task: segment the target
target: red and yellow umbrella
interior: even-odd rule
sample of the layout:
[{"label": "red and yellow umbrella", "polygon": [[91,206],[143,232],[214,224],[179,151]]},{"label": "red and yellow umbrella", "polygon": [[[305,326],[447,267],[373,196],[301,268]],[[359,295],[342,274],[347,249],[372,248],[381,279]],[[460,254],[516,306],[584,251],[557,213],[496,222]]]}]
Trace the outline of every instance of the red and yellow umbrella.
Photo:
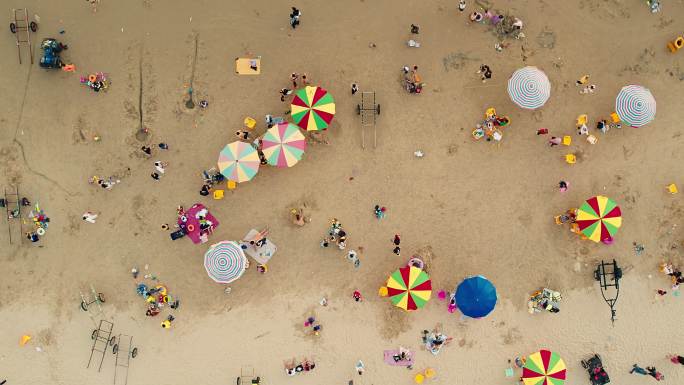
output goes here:
[{"label": "red and yellow umbrella", "polygon": [[561,385],[565,382],[566,376],[566,365],[560,356],[556,353],[546,350],[541,350],[530,355],[527,359],[523,369],[522,378],[524,385]]},{"label": "red and yellow umbrella", "polygon": [[297,91],[291,104],[291,115],[295,123],[304,130],[311,131],[319,131],[327,128],[335,114],[335,103],[331,94],[326,90],[320,87],[308,86]]},{"label": "red and yellow umbrella", "polygon": [[599,195],[591,198],[584,202],[578,210],[576,221],[581,232],[592,241],[597,242],[603,241],[614,236],[622,223],[621,212],[620,207],[611,199],[607,197]]},{"label": "red and yellow umbrella", "polygon": [[405,266],[391,274],[387,282],[387,287],[388,295],[394,305],[408,311],[412,311],[422,307],[427,303],[431,296],[431,281],[428,274],[424,271],[414,266]]}]

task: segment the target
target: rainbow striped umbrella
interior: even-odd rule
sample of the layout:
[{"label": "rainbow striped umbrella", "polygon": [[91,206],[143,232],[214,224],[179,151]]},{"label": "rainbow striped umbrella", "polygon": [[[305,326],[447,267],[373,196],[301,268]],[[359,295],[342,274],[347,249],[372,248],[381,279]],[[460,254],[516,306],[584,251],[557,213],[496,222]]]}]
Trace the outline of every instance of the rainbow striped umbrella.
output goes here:
[{"label": "rainbow striped umbrella", "polygon": [[240,278],[248,266],[248,262],[239,244],[233,241],[225,241],[214,244],[210,247],[205,254],[204,261],[205,268],[208,274],[215,282],[222,283],[230,283]]},{"label": "rainbow striped umbrella", "polygon": [[301,128],[308,131],[319,131],[328,127],[335,114],[335,103],[333,98],[328,91],[320,87],[308,86],[297,91],[291,104],[291,114],[294,121]]},{"label": "rainbow striped umbrella", "polygon": [[550,96],[551,88],[549,80],[545,73],[533,66],[529,66],[516,70],[508,81],[508,92],[512,101],[519,106],[525,109],[536,109],[544,105]]},{"label": "rainbow striped umbrella", "polygon": [[629,85],[622,88],[616,99],[616,112],[622,121],[633,127],[640,127],[646,125],[654,119],[656,114],[656,102],[653,96],[649,90],[641,86],[633,85]]},{"label": "rainbow striped umbrella", "polygon": [[219,171],[228,179],[239,183],[251,180],[255,176],[259,169],[260,161],[257,151],[251,144],[239,141],[236,141],[225,146],[219,155],[218,163]]},{"label": "rainbow striped umbrella", "polygon": [[618,229],[622,225],[621,211],[620,207],[612,200],[604,196],[599,195],[591,198],[584,202],[578,210],[576,221],[581,232],[591,240],[595,242],[599,242],[610,238],[616,234]]},{"label": "rainbow striped umbrella", "polygon": [[422,307],[427,303],[431,296],[432,287],[430,277],[425,271],[413,266],[405,266],[391,274],[387,282],[388,295],[394,305],[408,311],[412,311]]},{"label": "rainbow striped umbrella", "polygon": [[541,350],[530,355],[527,359],[523,368],[522,379],[524,385],[561,385],[565,382],[566,376],[566,365],[560,356],[556,353],[546,350]]},{"label": "rainbow striped umbrella", "polygon": [[262,150],[267,162],[271,165],[282,168],[285,167],[291,167],[297,163],[302,157],[306,148],[306,141],[304,136],[296,125],[287,123],[281,123],[271,128],[267,131],[262,139]]}]

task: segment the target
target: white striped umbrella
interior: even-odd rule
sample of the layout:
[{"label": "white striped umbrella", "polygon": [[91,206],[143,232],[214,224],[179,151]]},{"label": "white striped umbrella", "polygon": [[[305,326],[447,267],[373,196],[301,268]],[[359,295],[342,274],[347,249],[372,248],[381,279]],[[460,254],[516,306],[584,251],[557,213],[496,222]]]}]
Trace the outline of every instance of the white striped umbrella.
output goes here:
[{"label": "white striped umbrella", "polygon": [[629,85],[622,88],[616,99],[615,111],[623,122],[633,127],[640,127],[645,125],[652,121],[655,117],[656,111],[656,102],[653,96],[649,90],[641,86],[633,85]]},{"label": "white striped umbrella", "polygon": [[550,96],[551,87],[548,78],[544,72],[533,66],[529,66],[516,70],[508,81],[508,92],[512,101],[519,106],[525,109],[536,109],[544,105]]},{"label": "white striped umbrella", "polygon": [[205,268],[208,274],[215,282],[222,283],[230,283],[241,277],[248,265],[247,259],[242,249],[239,244],[233,241],[224,241],[215,244],[210,247],[205,254],[204,262]]}]

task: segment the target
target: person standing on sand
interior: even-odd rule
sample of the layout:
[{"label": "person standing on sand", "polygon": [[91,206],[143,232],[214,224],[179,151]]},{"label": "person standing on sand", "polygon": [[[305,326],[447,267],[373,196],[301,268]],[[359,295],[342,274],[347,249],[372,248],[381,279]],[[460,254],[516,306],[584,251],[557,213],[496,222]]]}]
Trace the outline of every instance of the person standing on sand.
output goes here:
[{"label": "person standing on sand", "polygon": [[459,3],[459,11],[462,12],[465,10],[466,6],[466,1],[464,0],[460,0]]},{"label": "person standing on sand", "polygon": [[95,214],[89,211],[87,211],[82,215],[82,219],[87,222],[95,224],[98,216],[98,214]]},{"label": "person standing on sand", "polygon": [[365,370],[365,366],[363,362],[360,359],[355,366],[358,374],[361,375],[362,375]]},{"label": "person standing on sand", "polygon": [[280,91],[281,97],[281,102],[283,102],[285,101],[285,97],[292,94],[294,92],[291,90],[286,88],[282,88]]},{"label": "person standing on sand", "polygon": [[297,73],[293,72],[291,75],[291,79],[293,86],[293,88],[297,88],[297,80],[299,79],[299,75]]},{"label": "person standing on sand", "polygon": [[351,86],[351,94],[354,95],[359,91],[359,87],[358,87],[357,83],[353,83]]},{"label": "person standing on sand", "polygon": [[301,11],[299,10],[295,7],[291,7],[292,11],[290,15],[290,24],[293,29],[295,29],[297,25],[301,24],[300,23],[299,19],[301,15]]},{"label": "person standing on sand", "polygon": [[675,364],[679,364],[684,365],[684,357],[679,355],[678,355],[675,354],[670,356],[670,360]]}]

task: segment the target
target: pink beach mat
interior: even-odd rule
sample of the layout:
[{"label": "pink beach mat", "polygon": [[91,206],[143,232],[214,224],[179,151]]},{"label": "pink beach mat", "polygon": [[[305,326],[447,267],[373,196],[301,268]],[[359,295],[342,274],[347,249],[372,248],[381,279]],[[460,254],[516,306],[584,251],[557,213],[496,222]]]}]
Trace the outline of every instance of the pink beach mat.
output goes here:
[{"label": "pink beach mat", "polygon": [[395,355],[399,355],[399,349],[393,350],[384,350],[384,362],[389,365],[394,366],[408,366],[413,365],[413,352],[408,353],[408,360],[395,361],[393,357]]}]

